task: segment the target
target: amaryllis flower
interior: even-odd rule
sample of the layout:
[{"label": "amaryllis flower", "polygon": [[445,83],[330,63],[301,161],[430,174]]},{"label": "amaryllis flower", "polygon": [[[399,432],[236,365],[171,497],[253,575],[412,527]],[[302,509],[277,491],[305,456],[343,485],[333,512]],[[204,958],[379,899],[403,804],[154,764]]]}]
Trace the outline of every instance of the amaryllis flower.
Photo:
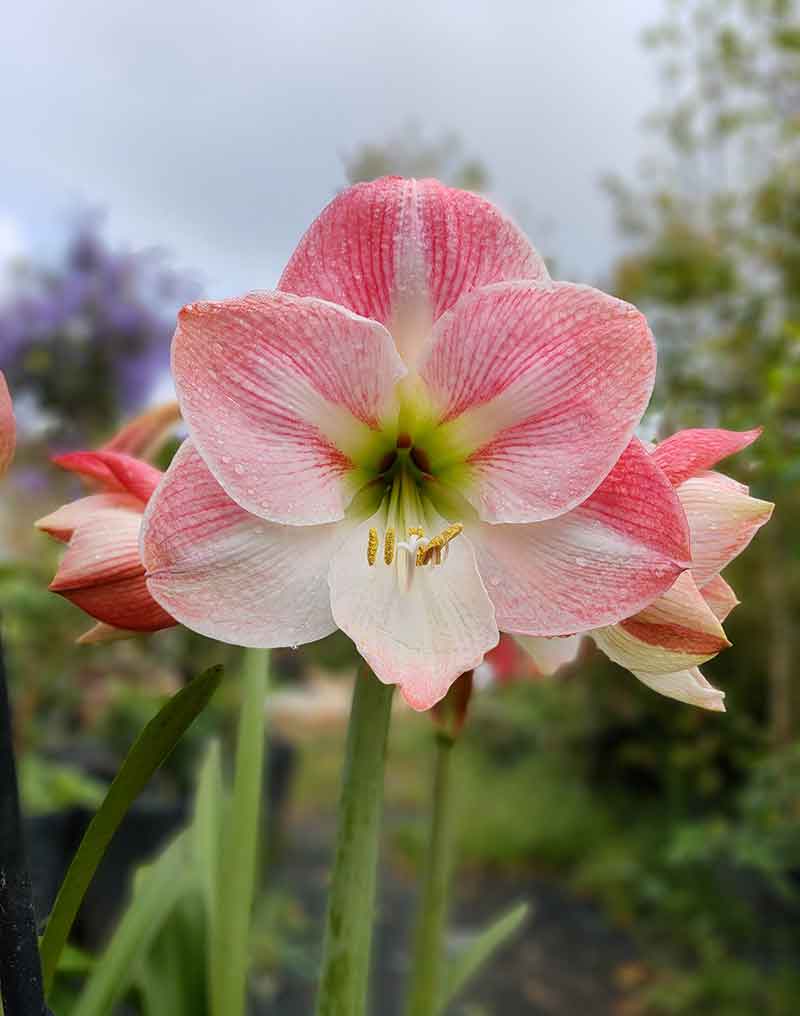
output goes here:
[{"label": "amaryllis flower", "polygon": [[[643,610],[619,623],[593,631],[590,635],[609,658],[629,670],[645,684],[664,695],[712,710],[724,711],[724,692],[714,688],[700,671],[698,666],[729,645],[721,625],[738,601],[733,591],[719,573],[746,548],[759,528],[770,519],[774,505],[750,496],[747,487],[720,473],[710,470],[718,461],[747,447],[760,435],[760,429],[739,433],[713,429],[692,429],[679,432],[652,449],[652,460],[658,464],[675,488],[688,520],[691,536],[692,570],[681,574],[673,586]],[[520,639],[542,671],[552,673],[556,666],[548,666],[548,653],[577,650],[575,641],[554,639]]]},{"label": "amaryllis flower", "polygon": [[144,509],[163,474],[151,465],[126,454],[102,450],[76,452],[54,457],[54,463],[79,475],[98,491],[62,507],[35,523],[38,528],[68,545],[50,589],[64,596],[97,620],[97,624],[78,640],[83,643],[102,641],[165,628],[176,623],[151,596],[145,583],[144,568],[139,555],[139,535]]},{"label": "amaryllis flower", "polygon": [[16,440],[16,427],[11,398],[4,375],[0,370],[0,477],[5,473],[13,458]]},{"label": "amaryllis flower", "polygon": [[183,308],[173,342],[171,367],[189,436],[144,516],[143,549],[149,590],[165,609],[188,627],[224,641],[259,647],[294,645],[322,638],[338,627],[348,634],[381,681],[399,684],[410,705],[421,710],[435,704],[459,675],[477,666],[503,631],[548,636],[591,630],[630,616],[668,589],[690,561],[686,520],[670,484],[633,435],[653,387],[656,351],[646,321],[635,308],[588,287],[554,282],[524,236],[486,200],[432,182],[389,178],[353,187],[335,199],[311,226],[285,269],[278,291]]}]

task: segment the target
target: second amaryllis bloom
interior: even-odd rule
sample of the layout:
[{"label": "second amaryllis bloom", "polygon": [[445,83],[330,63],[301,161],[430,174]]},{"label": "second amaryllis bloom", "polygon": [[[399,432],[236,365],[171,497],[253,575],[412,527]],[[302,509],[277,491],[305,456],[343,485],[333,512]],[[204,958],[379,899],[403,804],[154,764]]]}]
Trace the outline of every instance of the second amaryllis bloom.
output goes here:
[{"label": "second amaryllis bloom", "polygon": [[220,640],[256,647],[298,645],[343,629],[381,680],[399,685],[413,708],[430,708],[460,674],[477,666],[503,631],[542,636],[570,634],[609,625],[640,610],[669,588],[689,563],[689,528],[672,486],[633,435],[653,388],[656,350],[645,319],[634,307],[588,287],[554,282],[524,236],[486,200],[438,183],[390,178],[352,188],[335,199],[307,231],[274,292],[183,308],[173,343],[172,371],[189,434],[145,514],[142,548],[149,591],[167,612],[189,627]]},{"label": "second amaryllis bloom", "polygon": [[49,589],[64,596],[96,620],[97,624],[80,638],[80,642],[94,642],[159,630],[177,623],[151,596],[147,589],[139,548],[140,528],[145,507],[163,474],[151,465],[129,455],[107,450],[70,453],[55,457],[54,462],[62,468],[78,475],[98,491],[65,505],[36,523],[37,528],[69,545]]},{"label": "second amaryllis bloom", "polygon": [[[711,468],[721,460],[746,448],[759,436],[760,430],[737,432],[718,429],[690,429],[676,433],[650,450],[651,457],[672,483],[687,517],[691,536],[692,568],[678,577],[673,587],[632,617],[590,633],[593,640],[610,659],[629,670],[645,684],[663,695],[714,711],[724,711],[724,692],[712,686],[698,667],[729,645],[721,624],[739,600],[720,572],[747,547],[759,528],[770,519],[774,505],[751,496],[747,487]],[[543,673],[552,673],[578,651],[579,638],[567,639],[520,639]]]}]

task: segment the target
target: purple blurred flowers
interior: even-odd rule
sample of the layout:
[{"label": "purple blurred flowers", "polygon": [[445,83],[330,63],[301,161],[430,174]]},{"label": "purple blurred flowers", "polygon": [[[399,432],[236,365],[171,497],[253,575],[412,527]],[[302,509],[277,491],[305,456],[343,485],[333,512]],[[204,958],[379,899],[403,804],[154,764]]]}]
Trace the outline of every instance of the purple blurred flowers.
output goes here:
[{"label": "purple blurred flowers", "polygon": [[101,232],[101,216],[85,214],[78,219],[60,263],[53,267],[27,265],[17,274],[11,296],[0,308],[0,365],[17,395],[27,395],[43,415],[57,427],[59,442],[88,437],[113,429],[120,416],[142,407],[169,363],[169,347],[178,308],[198,295],[196,284],[168,269],[157,251],[134,253],[111,249]]}]

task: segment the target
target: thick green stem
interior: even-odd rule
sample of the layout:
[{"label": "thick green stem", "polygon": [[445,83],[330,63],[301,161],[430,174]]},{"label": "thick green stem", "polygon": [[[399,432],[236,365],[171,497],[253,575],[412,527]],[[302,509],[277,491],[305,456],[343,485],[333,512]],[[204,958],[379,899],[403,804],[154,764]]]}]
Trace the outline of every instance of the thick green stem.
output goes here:
[{"label": "thick green stem", "polygon": [[382,684],[366,667],[357,676],[353,694],[339,811],[339,827],[328,904],[320,985],[316,1011],[317,1016],[366,1016],[371,945],[374,918],[384,769],[393,688]]},{"label": "thick green stem", "polygon": [[226,827],[222,832],[220,867],[217,889],[216,910],[210,931],[211,945],[211,981],[212,1009],[214,1016],[241,1016],[245,1013],[248,969],[250,954],[250,924],[255,891],[261,809],[263,804],[263,781],[265,738],[265,697],[267,692],[269,655],[267,651],[250,649],[245,655],[232,801]]},{"label": "thick green stem", "polygon": [[437,743],[435,769],[432,819],[414,948],[411,990],[407,1010],[408,1016],[434,1016],[440,1012],[443,997],[445,962],[445,926],[453,857],[454,817],[451,771],[451,760],[454,741],[449,733],[440,730],[436,736]]}]

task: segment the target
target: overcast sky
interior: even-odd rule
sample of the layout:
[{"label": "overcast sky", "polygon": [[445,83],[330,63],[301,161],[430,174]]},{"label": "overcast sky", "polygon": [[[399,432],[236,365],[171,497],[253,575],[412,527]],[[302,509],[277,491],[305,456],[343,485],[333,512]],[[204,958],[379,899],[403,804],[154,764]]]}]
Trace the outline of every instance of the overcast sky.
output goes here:
[{"label": "overcast sky", "polygon": [[432,138],[452,129],[460,133],[466,150],[486,162],[494,183],[493,197],[508,208],[524,206],[526,225],[543,252],[558,256],[559,275],[595,281],[608,263],[613,237],[609,206],[597,183],[606,169],[632,174],[644,151],[640,120],[658,98],[653,62],[640,46],[641,29],[659,17],[663,0],[428,0],[424,3],[389,0],[282,0],[115,2],[104,0],[27,0],[6,5],[0,29],[3,57],[0,63],[0,254],[18,244],[36,249],[53,242],[69,211],[81,202],[107,207],[111,234],[134,246],[164,245],[175,263],[197,270],[214,297],[272,285],[301,233],[344,180],[341,155],[364,142],[379,142],[415,119]]}]

